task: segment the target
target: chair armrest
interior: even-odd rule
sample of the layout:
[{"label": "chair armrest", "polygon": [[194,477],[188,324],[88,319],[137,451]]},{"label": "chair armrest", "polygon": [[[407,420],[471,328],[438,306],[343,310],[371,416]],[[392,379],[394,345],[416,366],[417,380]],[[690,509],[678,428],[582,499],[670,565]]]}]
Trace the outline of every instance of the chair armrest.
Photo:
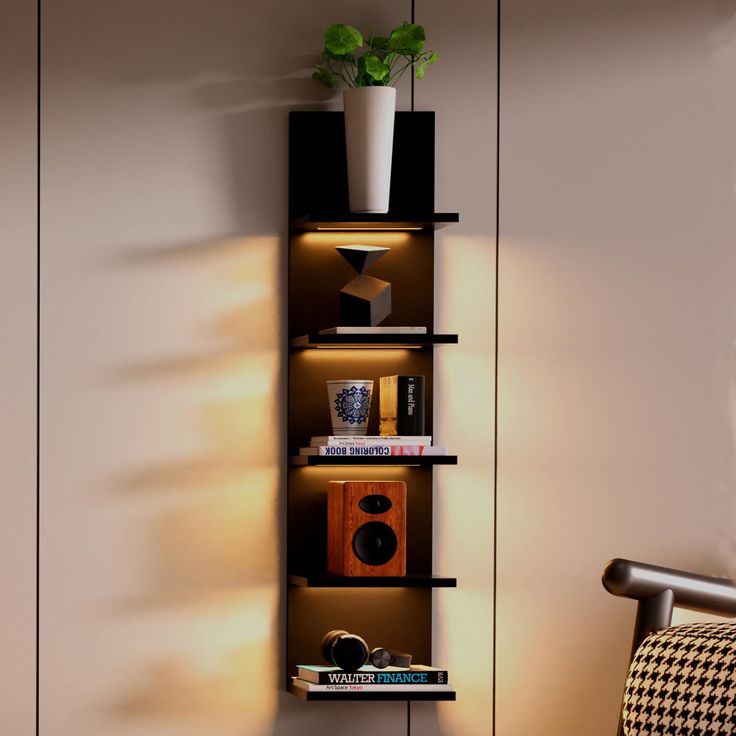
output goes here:
[{"label": "chair armrest", "polygon": [[606,565],[602,577],[603,586],[611,594],[641,601],[655,597],[668,590],[672,592],[674,606],[702,612],[736,618],[736,585],[728,579],[705,576],[618,558],[612,560]]},{"label": "chair armrest", "polygon": [[[638,601],[630,661],[633,660],[640,645],[649,634],[667,628],[671,625],[673,607],[676,606],[702,612],[736,618],[736,586],[731,580],[700,575],[618,558],[610,561],[605,567],[602,577],[603,587],[613,595],[631,598]],[[618,736],[624,736],[624,724],[621,718],[618,729]]]}]

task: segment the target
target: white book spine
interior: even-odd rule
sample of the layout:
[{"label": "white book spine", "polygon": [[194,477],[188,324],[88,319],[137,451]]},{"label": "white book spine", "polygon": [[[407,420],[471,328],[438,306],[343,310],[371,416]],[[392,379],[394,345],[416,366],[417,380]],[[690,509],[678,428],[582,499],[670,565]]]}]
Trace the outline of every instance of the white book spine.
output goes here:
[{"label": "white book spine", "polygon": [[320,330],[318,334],[327,335],[346,335],[383,334],[427,334],[427,328],[415,326],[384,326],[380,327],[337,327]]},{"label": "white book spine", "polygon": [[320,685],[302,680],[295,677],[292,680],[296,686],[311,692],[383,692],[390,691],[391,693],[408,692],[451,692],[455,689],[450,684],[442,685],[363,685],[358,684],[354,685]]},{"label": "white book spine", "polygon": [[355,457],[412,456],[447,455],[447,448],[431,446],[404,445],[388,446],[383,446],[362,446],[358,447],[324,446],[308,449],[317,450],[318,456]]},{"label": "white book spine", "polygon": [[432,442],[432,436],[374,436],[352,437],[324,436],[311,438],[310,446],[314,447],[327,446],[355,447],[370,446],[431,446]]}]

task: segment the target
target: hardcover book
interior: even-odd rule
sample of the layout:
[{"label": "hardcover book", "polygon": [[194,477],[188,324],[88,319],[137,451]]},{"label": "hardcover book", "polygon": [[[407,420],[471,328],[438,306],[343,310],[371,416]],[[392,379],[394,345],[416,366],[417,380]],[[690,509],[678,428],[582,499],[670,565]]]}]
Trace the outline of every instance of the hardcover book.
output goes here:
[{"label": "hardcover book", "polygon": [[375,334],[427,334],[427,327],[398,326],[381,326],[377,327],[359,326],[339,326],[322,330],[318,334],[325,335],[352,335]]},{"label": "hardcover book", "polygon": [[379,403],[380,425],[380,435],[384,436],[407,435],[424,435],[425,427],[425,379],[423,375],[411,376],[397,376],[380,377],[380,396]]},{"label": "hardcover book", "polygon": [[[293,685],[309,692],[386,692],[387,685],[372,685],[356,684],[334,685],[320,685],[304,681],[297,677],[292,677]],[[408,685],[390,686],[392,692],[453,692],[453,688],[447,684],[439,684],[437,685]]]},{"label": "hardcover book", "polygon": [[313,436],[310,441],[310,447],[331,446],[361,446],[378,445],[382,446],[405,445],[413,445],[430,446],[432,443],[432,436],[382,436]]},{"label": "hardcover book", "polygon": [[388,687],[394,687],[404,685],[444,685],[448,683],[448,674],[446,670],[420,665],[414,665],[409,668],[388,667],[384,669],[379,669],[369,665],[363,667],[356,672],[346,672],[336,667],[328,666],[297,665],[298,679],[318,685],[380,685]]},{"label": "hardcover book", "polygon": [[334,445],[330,446],[324,446],[304,448],[299,449],[301,456],[353,457],[376,457],[399,456],[431,456],[448,455],[447,448],[443,447],[418,445],[346,446]]}]

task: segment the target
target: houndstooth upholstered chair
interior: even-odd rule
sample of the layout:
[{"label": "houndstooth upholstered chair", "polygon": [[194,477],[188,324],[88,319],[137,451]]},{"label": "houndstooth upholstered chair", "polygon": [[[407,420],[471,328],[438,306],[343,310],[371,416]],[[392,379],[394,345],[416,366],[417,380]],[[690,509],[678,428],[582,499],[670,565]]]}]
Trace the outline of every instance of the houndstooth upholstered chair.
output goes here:
[{"label": "houndstooth upholstered chair", "polygon": [[603,586],[612,594],[636,599],[638,604],[630,666],[625,689],[618,736],[736,736],[736,623],[705,623],[670,627],[673,606],[732,617],[736,616],[736,586],[729,580],[712,578],[616,558],[607,564],[603,574]]}]

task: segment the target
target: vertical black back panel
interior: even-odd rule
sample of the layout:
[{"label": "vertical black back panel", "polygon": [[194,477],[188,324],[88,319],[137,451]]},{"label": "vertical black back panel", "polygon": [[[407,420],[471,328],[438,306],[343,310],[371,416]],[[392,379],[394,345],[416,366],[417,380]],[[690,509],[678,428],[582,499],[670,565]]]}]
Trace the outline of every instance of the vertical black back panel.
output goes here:
[{"label": "vertical black back panel", "polygon": [[[298,112],[290,112],[289,160],[290,164],[289,195],[290,220],[308,213],[344,213],[349,211],[345,146],[344,115],[338,112]],[[435,112],[397,112],[395,120],[390,206],[389,213],[434,212],[434,150]]]}]

